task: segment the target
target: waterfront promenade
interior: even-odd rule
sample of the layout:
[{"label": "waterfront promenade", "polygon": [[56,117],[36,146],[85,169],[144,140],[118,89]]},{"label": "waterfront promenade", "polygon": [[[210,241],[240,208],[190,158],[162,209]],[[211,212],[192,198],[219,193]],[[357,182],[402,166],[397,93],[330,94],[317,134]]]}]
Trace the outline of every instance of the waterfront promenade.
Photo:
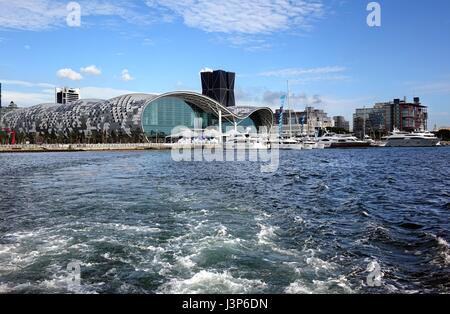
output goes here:
[{"label": "waterfront promenade", "polygon": [[[98,151],[132,151],[155,150],[171,150],[174,146],[174,144],[155,143],[141,143],[135,144],[129,143],[131,144],[47,144],[37,145],[33,144],[17,145],[0,145],[0,153],[34,153],[57,152],[80,152],[87,151],[85,152]],[[182,148],[189,148],[193,149],[198,148],[212,148],[217,145],[212,145],[178,144],[177,147]]]},{"label": "waterfront promenade", "polygon": [[[34,153],[57,152],[80,152],[87,151],[85,152],[98,151],[132,151],[155,150],[170,150],[174,148],[174,144],[156,143],[139,143],[137,144],[129,143],[127,144],[45,144],[39,145],[35,144],[13,145],[0,145],[0,153]],[[213,148],[217,146],[216,144],[206,145],[182,144],[178,144],[178,148],[189,148],[193,149],[198,148]],[[450,142],[441,142],[441,146],[450,146]]]},{"label": "waterfront promenade", "polygon": [[36,145],[32,144],[24,145],[0,145],[0,153],[8,153],[15,152],[13,153],[48,152],[64,152],[91,151],[123,151],[146,150],[163,150],[170,149],[170,145],[164,144],[144,143],[146,144],[48,144]]}]

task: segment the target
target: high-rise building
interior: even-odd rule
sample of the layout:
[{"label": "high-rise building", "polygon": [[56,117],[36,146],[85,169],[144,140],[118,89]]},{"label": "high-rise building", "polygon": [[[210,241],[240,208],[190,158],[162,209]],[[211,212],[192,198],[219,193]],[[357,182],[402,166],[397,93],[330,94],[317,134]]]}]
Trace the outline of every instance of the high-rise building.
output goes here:
[{"label": "high-rise building", "polygon": [[428,118],[427,107],[422,105],[419,97],[415,97],[413,102],[407,102],[406,97],[404,100],[396,99],[390,102],[378,103],[372,108],[357,109],[353,117],[353,131],[357,136],[362,138],[364,134],[373,136],[386,135],[396,129],[409,132],[422,129],[425,130],[428,128]]},{"label": "high-rise building", "polygon": [[235,84],[235,73],[231,72],[227,72],[222,70],[215,70],[217,71],[201,72],[202,90],[202,94],[211,98],[215,100],[225,107],[232,107],[236,106],[234,90]]},{"label": "high-rise building", "polygon": [[58,104],[67,104],[67,103],[76,101],[80,99],[80,89],[78,89],[63,87],[65,88],[56,88],[55,93],[55,102]]}]

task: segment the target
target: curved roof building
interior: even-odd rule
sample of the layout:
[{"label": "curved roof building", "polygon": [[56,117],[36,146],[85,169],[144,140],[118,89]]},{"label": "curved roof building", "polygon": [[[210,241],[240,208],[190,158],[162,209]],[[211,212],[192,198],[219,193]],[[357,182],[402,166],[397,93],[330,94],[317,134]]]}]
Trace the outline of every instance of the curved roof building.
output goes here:
[{"label": "curved roof building", "polygon": [[[193,92],[174,92],[161,95],[141,94],[131,94],[118,97],[108,100],[89,99],[76,101],[65,105],[51,104],[43,104],[7,113],[2,120],[2,124],[20,134],[36,134],[48,137],[64,137],[70,141],[82,141],[94,137],[96,142],[105,142],[120,138],[128,137],[131,141],[153,141],[170,136],[172,131],[175,127],[182,126],[192,129],[205,129],[209,127],[217,127],[221,124],[224,131],[226,126],[241,125],[247,127],[265,127],[269,129],[273,126],[273,114],[271,108],[231,107],[225,107],[209,97]],[[218,123],[221,117],[222,123]]]}]

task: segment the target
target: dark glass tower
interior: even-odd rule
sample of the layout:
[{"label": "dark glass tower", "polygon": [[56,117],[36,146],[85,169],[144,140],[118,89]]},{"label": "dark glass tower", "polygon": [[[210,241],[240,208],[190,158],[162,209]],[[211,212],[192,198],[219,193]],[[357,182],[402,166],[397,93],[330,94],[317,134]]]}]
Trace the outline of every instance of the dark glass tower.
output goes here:
[{"label": "dark glass tower", "polygon": [[235,102],[234,85],[235,87],[235,73],[219,70],[212,72],[201,72],[202,87],[202,91],[203,95],[207,96],[215,100],[225,107],[233,107],[236,105]]}]

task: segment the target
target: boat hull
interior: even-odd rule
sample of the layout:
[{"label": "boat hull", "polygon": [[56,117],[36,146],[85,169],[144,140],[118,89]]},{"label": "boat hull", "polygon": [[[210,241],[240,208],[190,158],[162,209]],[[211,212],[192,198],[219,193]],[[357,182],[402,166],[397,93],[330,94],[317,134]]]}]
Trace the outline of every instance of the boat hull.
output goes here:
[{"label": "boat hull", "polygon": [[432,139],[428,140],[424,139],[397,139],[399,140],[392,139],[394,140],[389,140],[386,145],[386,147],[434,147],[438,146],[440,141],[437,139]]},{"label": "boat hull", "polygon": [[371,144],[369,143],[363,142],[365,143],[351,142],[347,142],[345,143],[332,143],[330,147],[331,148],[367,148],[371,146]]}]

